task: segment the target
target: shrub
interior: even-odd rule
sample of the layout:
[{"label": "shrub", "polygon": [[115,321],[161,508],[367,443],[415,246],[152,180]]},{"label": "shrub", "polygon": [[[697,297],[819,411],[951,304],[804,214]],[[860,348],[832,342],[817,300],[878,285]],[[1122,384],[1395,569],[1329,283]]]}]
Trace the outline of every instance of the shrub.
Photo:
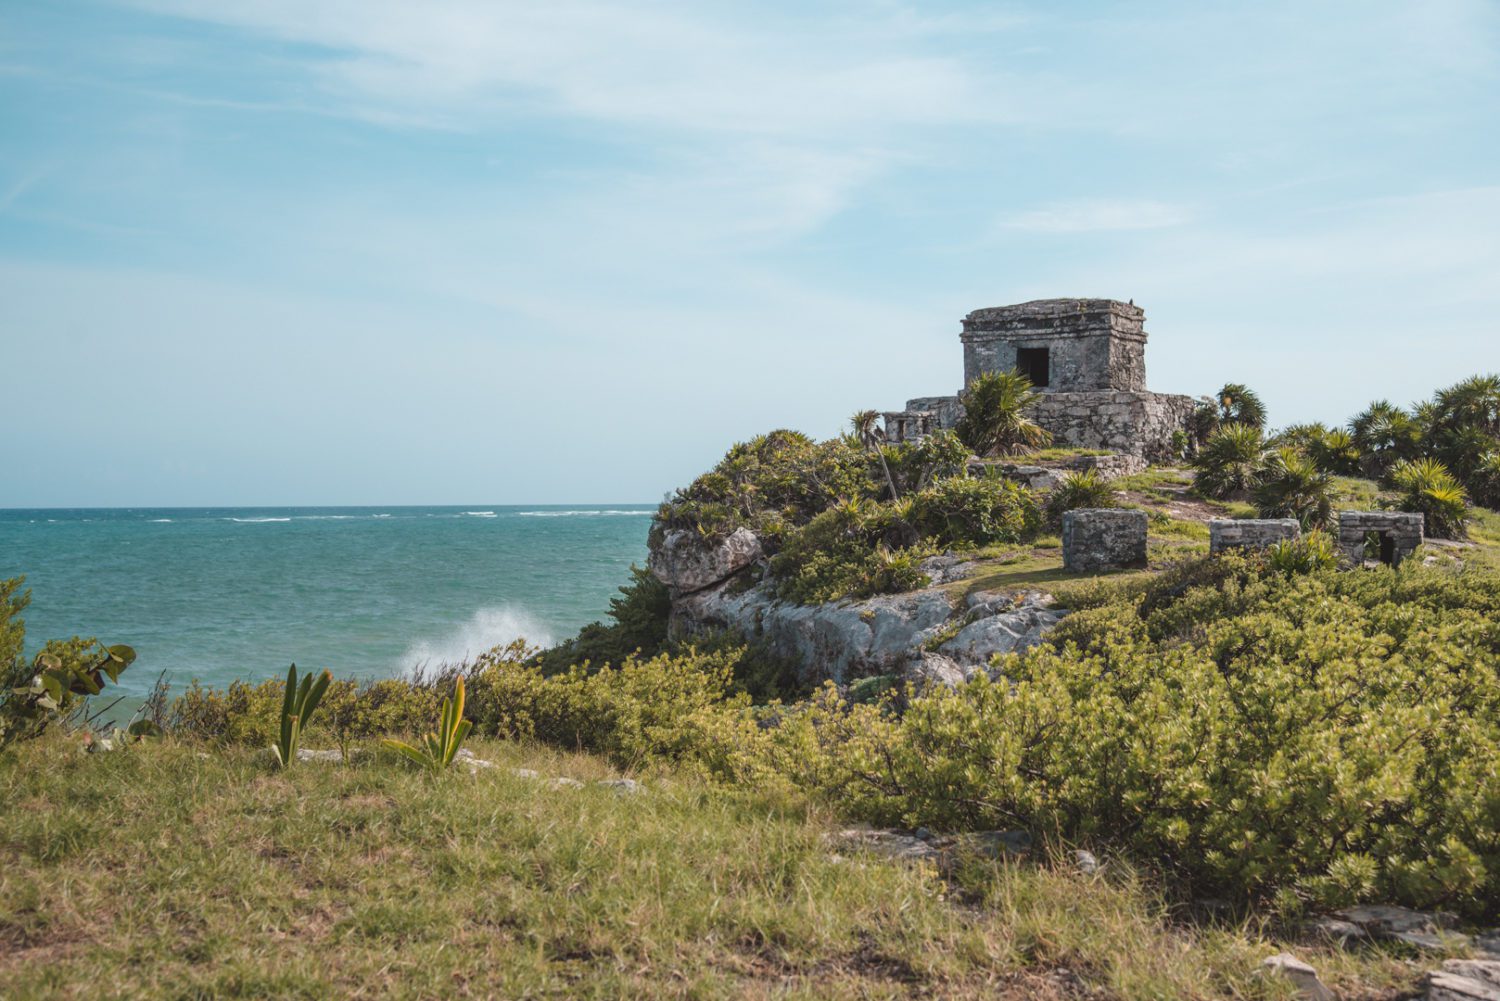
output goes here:
[{"label": "shrub", "polygon": [[669,590],[645,568],[632,565],[630,583],[618,588],[618,596],[611,598],[608,615],[613,621],[609,624],[597,622],[584,626],[577,635],[537,655],[538,663],[546,673],[562,671],[573,665],[588,662],[598,666],[618,663],[632,654],[653,657],[666,646],[671,604]]},{"label": "shrub", "polygon": [[1055,528],[1061,525],[1062,517],[1067,511],[1084,508],[1112,508],[1117,506],[1118,493],[1111,484],[1094,469],[1067,473],[1047,497],[1046,510],[1048,524]]},{"label": "shrub", "polygon": [[1027,412],[1035,405],[1039,395],[1028,379],[1017,370],[981,374],[969,383],[963,398],[964,414],[957,424],[957,435],[977,456],[1021,454],[1049,444],[1052,436],[1032,420]]},{"label": "shrub", "polygon": [[911,497],[911,522],[922,535],[931,538],[938,547],[968,548],[1000,543],[1014,543],[1033,537],[1039,529],[1041,520],[1034,493],[1011,480],[984,478],[950,478]]},{"label": "shrub", "polygon": [[1319,469],[1312,459],[1290,446],[1285,445],[1270,452],[1252,493],[1261,518],[1296,518],[1304,530],[1327,526],[1332,516],[1332,486],[1329,474]]},{"label": "shrub", "polygon": [[1403,494],[1397,504],[1400,510],[1423,513],[1426,535],[1437,538],[1455,539],[1464,537],[1468,506],[1463,488],[1442,463],[1432,459],[1419,459],[1399,462],[1390,471],[1391,483]]},{"label": "shrub", "polygon": [[1263,558],[1267,567],[1271,570],[1286,577],[1337,568],[1340,552],[1326,532],[1314,530],[1298,539],[1284,539],[1265,549]]},{"label": "shrub", "polygon": [[1316,570],[1291,576],[1258,571],[1254,560],[1229,555],[1205,575],[1214,582],[1158,593],[1156,600],[1120,599],[1065,618],[1048,645],[998,662],[1007,680],[975,682],[915,699],[899,720],[847,708],[845,721],[824,718],[818,725],[834,770],[805,766],[858,814],[874,822],[953,829],[1019,826],[1067,841],[1104,839],[1162,865],[1195,893],[1227,893],[1243,899],[1292,894],[1322,907],[1372,900],[1457,908],[1478,916],[1500,905],[1500,792],[1492,778],[1500,764],[1500,637],[1493,617],[1500,606],[1500,577],[1414,568],[1353,574]]},{"label": "shrub", "polygon": [[916,442],[884,446],[881,451],[888,463],[888,467],[903,495],[923,490],[938,480],[964,475],[970,454],[968,447],[953,430],[940,430],[924,437]]},{"label": "shrub", "polygon": [[1351,434],[1343,429],[1333,429],[1308,444],[1307,453],[1321,471],[1336,475],[1355,475],[1359,470],[1359,451]]},{"label": "shrub", "polygon": [[1194,460],[1196,491],[1206,497],[1221,499],[1245,497],[1259,482],[1264,462],[1262,433],[1258,427],[1242,424],[1226,424],[1211,434]]},{"label": "shrub", "polygon": [[910,502],[894,505],[871,502],[851,502],[825,512],[786,537],[782,550],[770,561],[778,597],[801,603],[818,603],[846,597],[861,597],[924,586],[928,580],[917,565],[921,558],[931,554],[932,548],[924,545],[907,515],[911,509]]}]

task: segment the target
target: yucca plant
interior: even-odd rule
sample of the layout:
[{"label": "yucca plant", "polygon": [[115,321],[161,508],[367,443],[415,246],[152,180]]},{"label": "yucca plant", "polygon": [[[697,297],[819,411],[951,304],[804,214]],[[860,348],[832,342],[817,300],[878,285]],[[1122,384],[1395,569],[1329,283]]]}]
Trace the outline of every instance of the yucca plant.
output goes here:
[{"label": "yucca plant", "polygon": [[1210,435],[1192,463],[1196,471],[1195,488],[1202,496],[1218,499],[1245,497],[1259,482],[1264,463],[1264,444],[1260,428],[1247,424],[1232,423],[1224,425]]},{"label": "yucca plant", "polygon": [[288,768],[296,761],[302,732],[308,720],[325,693],[331,681],[331,674],[326,670],[316,677],[310,673],[302,677],[299,685],[297,667],[293,663],[289,669],[285,688],[278,741],[272,749],[281,768]]},{"label": "yucca plant", "polygon": [[958,436],[977,456],[1024,454],[1052,443],[1052,435],[1029,416],[1041,396],[1026,376],[1015,370],[980,374],[969,384],[963,398],[965,411],[956,428]]},{"label": "yucca plant", "polygon": [[453,699],[444,699],[438,729],[422,738],[419,747],[394,739],[384,739],[384,744],[424,767],[435,772],[444,770],[450,766],[473,725],[471,721],[462,718],[465,700],[464,679],[460,676],[456,681]]},{"label": "yucca plant", "polygon": [[1067,473],[1048,496],[1046,506],[1048,521],[1053,527],[1060,526],[1063,514],[1071,510],[1086,508],[1112,508],[1117,506],[1118,491],[1095,468]]},{"label": "yucca plant", "polygon": [[1313,460],[1291,446],[1282,446],[1268,455],[1253,492],[1253,497],[1260,516],[1267,518],[1296,518],[1304,530],[1327,526],[1332,514],[1331,480],[1328,473],[1321,470]]},{"label": "yucca plant", "polygon": [[1424,514],[1426,536],[1437,538],[1456,539],[1464,537],[1468,510],[1468,499],[1461,485],[1440,461],[1428,458],[1400,462],[1391,469],[1390,481],[1403,494],[1398,504],[1400,510]]}]

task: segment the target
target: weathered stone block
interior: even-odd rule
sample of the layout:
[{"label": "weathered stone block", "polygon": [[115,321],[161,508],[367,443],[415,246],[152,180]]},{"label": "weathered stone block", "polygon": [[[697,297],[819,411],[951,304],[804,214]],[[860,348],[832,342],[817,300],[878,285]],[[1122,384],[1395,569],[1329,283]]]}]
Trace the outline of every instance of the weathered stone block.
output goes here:
[{"label": "weathered stone block", "polygon": [[1284,540],[1301,538],[1300,524],[1294,519],[1246,519],[1242,520],[1213,520],[1209,521],[1210,537],[1210,552],[1215,553],[1234,548],[1267,548]]},{"label": "weathered stone block", "polygon": [[1356,566],[1362,565],[1365,559],[1366,542],[1373,541],[1379,544],[1379,561],[1396,566],[1422,545],[1424,538],[1424,517],[1418,513],[1383,511],[1343,511],[1338,513],[1338,544],[1348,562]]},{"label": "weathered stone block", "polygon": [[1063,514],[1062,530],[1064,569],[1074,572],[1082,572],[1145,566],[1147,561],[1147,516],[1145,512],[1120,509],[1079,509]]}]

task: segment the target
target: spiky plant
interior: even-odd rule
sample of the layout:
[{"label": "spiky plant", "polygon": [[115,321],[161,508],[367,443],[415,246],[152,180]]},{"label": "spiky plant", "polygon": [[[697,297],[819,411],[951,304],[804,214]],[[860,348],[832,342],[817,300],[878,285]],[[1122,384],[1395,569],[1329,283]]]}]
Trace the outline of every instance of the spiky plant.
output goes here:
[{"label": "spiky plant", "polygon": [[1473,376],[1447,388],[1438,391],[1433,401],[1435,423],[1441,427],[1474,427],[1491,436],[1500,436],[1500,375],[1489,374]]},{"label": "spiky plant", "polygon": [[1464,538],[1468,509],[1468,500],[1461,484],[1440,461],[1428,457],[1400,462],[1391,469],[1390,481],[1402,494],[1398,504],[1400,510],[1424,514],[1425,534],[1435,538],[1456,539]]},{"label": "spiky plant", "polygon": [[1096,469],[1092,468],[1066,474],[1048,495],[1046,509],[1049,526],[1057,527],[1061,525],[1062,517],[1067,511],[1084,508],[1112,508],[1117,506],[1118,492]]},{"label": "spiky plant", "polygon": [[1337,567],[1339,560],[1339,551],[1328,534],[1315,530],[1298,539],[1284,539],[1267,548],[1263,557],[1267,567],[1289,578],[1297,575]]},{"label": "spiky plant", "polygon": [[1423,433],[1421,424],[1404,410],[1385,400],[1376,400],[1349,422],[1349,430],[1355,444],[1361,455],[1361,468],[1370,475],[1384,476],[1396,462],[1417,457],[1420,451]]},{"label": "spiky plant", "polygon": [[439,724],[437,730],[424,736],[419,747],[394,739],[384,739],[382,743],[424,767],[435,772],[447,769],[455,758],[464,740],[472,728],[472,721],[462,719],[465,700],[464,680],[461,675],[456,681],[453,699],[445,698],[442,704]]},{"label": "spiky plant", "polygon": [[1196,471],[1195,490],[1203,496],[1216,499],[1245,498],[1259,482],[1264,464],[1264,444],[1260,428],[1251,425],[1233,423],[1222,426],[1209,437],[1193,461],[1193,466]]},{"label": "spiky plant", "polygon": [[1253,498],[1261,518],[1296,518],[1305,530],[1327,526],[1332,513],[1331,481],[1329,474],[1321,470],[1312,459],[1290,446],[1282,446],[1268,454],[1253,491]]},{"label": "spiky plant", "polygon": [[956,428],[959,437],[977,456],[1022,454],[1050,444],[1052,435],[1029,416],[1040,395],[1026,376],[1013,369],[1009,371],[984,373],[970,383],[963,399],[965,411]]},{"label": "spiky plant", "polygon": [[331,681],[331,674],[326,670],[316,677],[310,673],[302,677],[299,685],[297,667],[293,663],[289,668],[285,687],[278,741],[271,747],[281,768],[289,768],[297,759],[301,734],[309,718],[320,702]]},{"label": "spiky plant", "polygon": [[1260,428],[1264,427],[1267,415],[1265,406],[1257,394],[1246,385],[1230,383],[1223,386],[1216,396],[1219,406],[1220,423],[1236,423]]},{"label": "spiky plant", "polygon": [[1306,452],[1321,471],[1336,475],[1354,475],[1359,470],[1359,451],[1350,433],[1343,429],[1332,429],[1327,431],[1319,438],[1310,443]]}]

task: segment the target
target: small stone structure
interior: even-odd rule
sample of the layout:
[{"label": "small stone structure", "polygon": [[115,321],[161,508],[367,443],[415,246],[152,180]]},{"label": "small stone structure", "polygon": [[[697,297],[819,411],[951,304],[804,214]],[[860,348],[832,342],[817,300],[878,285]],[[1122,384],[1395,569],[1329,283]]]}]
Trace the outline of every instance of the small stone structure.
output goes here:
[{"label": "small stone structure", "polygon": [[1424,542],[1424,516],[1419,513],[1383,511],[1340,511],[1338,515],[1338,544],[1348,561],[1359,567],[1364,563],[1367,543],[1379,544],[1379,561],[1395,566],[1411,554]]},{"label": "small stone structure", "polygon": [[1300,523],[1294,519],[1223,519],[1209,521],[1211,555],[1228,549],[1237,548],[1260,549],[1272,546],[1284,540],[1295,540],[1301,537]]},{"label": "small stone structure", "polygon": [[1093,508],[1067,511],[1062,518],[1063,569],[1073,572],[1083,572],[1146,566],[1148,520],[1145,511]]},{"label": "small stone structure", "polygon": [[[1152,393],[1146,389],[1144,311],[1133,304],[1106,299],[1050,299],[971,311],[962,322],[965,387],[982,373],[1016,369],[1027,375],[1042,394],[1031,416],[1061,445],[1113,451],[1153,459],[1171,458],[1173,433],[1185,429],[1198,401],[1193,397]],[[905,410],[885,414],[887,440],[904,442],[939,429],[954,427],[963,413],[962,392],[957,396],[909,399]]]}]

